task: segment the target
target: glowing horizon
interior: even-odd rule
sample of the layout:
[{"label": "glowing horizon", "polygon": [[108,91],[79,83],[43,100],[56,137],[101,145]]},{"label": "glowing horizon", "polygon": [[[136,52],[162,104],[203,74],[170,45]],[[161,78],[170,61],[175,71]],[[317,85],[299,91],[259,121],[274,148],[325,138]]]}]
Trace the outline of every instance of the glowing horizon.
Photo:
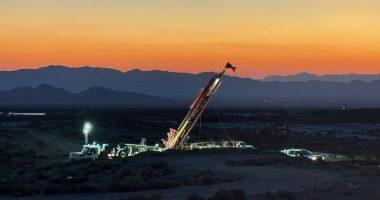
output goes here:
[{"label": "glowing horizon", "polygon": [[160,1],[148,0],[111,1],[91,0],[42,1],[15,0],[0,2],[0,24],[2,28],[0,32],[0,70],[12,70],[26,68],[37,68],[50,65],[81,66],[101,66],[127,71],[134,69],[198,73],[205,71],[218,71],[228,61],[239,67],[236,76],[259,78],[271,75],[286,75],[307,72],[318,75],[329,74],[380,74],[380,25],[378,27],[380,2],[375,0],[348,1],[328,0],[314,1],[292,0],[285,1],[277,0],[260,1],[256,0],[213,0],[191,1],[169,0]]}]

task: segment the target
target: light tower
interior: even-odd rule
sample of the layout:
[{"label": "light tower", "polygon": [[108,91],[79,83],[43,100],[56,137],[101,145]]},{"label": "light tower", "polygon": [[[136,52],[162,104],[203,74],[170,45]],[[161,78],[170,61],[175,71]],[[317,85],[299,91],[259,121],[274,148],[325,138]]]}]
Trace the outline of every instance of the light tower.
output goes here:
[{"label": "light tower", "polygon": [[91,131],[93,127],[91,123],[89,122],[85,122],[83,129],[83,133],[85,137],[85,145],[89,144],[88,143],[88,135]]}]

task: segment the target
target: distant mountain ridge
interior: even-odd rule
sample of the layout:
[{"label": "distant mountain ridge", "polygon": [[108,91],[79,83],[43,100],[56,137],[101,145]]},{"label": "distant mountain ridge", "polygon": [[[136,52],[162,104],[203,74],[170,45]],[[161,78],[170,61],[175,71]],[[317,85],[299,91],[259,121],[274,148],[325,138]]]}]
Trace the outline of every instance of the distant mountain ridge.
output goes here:
[{"label": "distant mountain ridge", "polygon": [[132,93],[120,91],[116,91],[109,89],[101,87],[96,87],[77,93],[72,93],[60,88],[56,88],[51,86],[47,84],[43,84],[39,86],[34,88],[30,87],[21,87],[6,91],[2,90],[0,92],[0,104],[149,104],[160,104],[168,102],[170,100],[158,97],[151,96],[138,93],[134,92]]},{"label": "distant mountain ridge", "polygon": [[[71,92],[80,92],[87,89],[98,86],[115,90],[131,92],[137,92],[154,96],[179,98],[192,96],[198,89],[204,85],[213,73],[201,73],[196,75],[187,73],[180,73],[161,71],[157,70],[151,71],[142,71],[137,69],[126,72],[112,69],[87,67],[71,68],[59,65],[51,65],[53,66],[44,67],[37,69],[25,69],[13,71],[0,71],[0,90],[8,90],[20,87],[36,87],[44,83],[48,84],[54,87],[66,89]],[[192,91],[191,95],[187,92],[188,88]]]},{"label": "distant mountain ridge", "polygon": [[[99,98],[108,96],[116,99],[126,99],[122,92],[132,93],[127,96],[135,93],[163,99],[169,99],[187,104],[191,101],[199,90],[206,85],[214,73],[208,72],[198,74],[180,73],[161,71],[157,70],[151,71],[132,70],[127,72],[122,72],[114,69],[86,67],[76,68],[70,68],[62,66],[50,66],[38,69],[20,70],[7,72],[7,71],[0,72],[0,90],[11,90],[15,88],[20,91],[25,90],[25,87],[37,87],[45,83],[55,88],[61,88],[70,93],[75,93],[78,99],[81,95],[93,97],[87,99]],[[228,71],[224,77],[221,87],[212,100],[217,103],[223,103],[229,105],[239,105],[258,106],[262,105],[279,106],[337,106],[344,105],[346,101],[350,106],[373,107],[380,107],[380,80],[340,82],[332,81],[309,80],[312,75],[308,74],[302,74],[306,81],[265,81],[239,77],[229,76],[233,72]],[[58,95],[63,91],[58,89],[50,92]],[[150,100],[140,102],[150,105],[154,101]],[[115,91],[108,94],[108,89]]]},{"label": "distant mountain ridge", "polygon": [[313,74],[309,73],[303,72],[298,74],[283,76],[279,76],[275,75],[266,77],[261,80],[264,81],[279,81],[283,82],[300,81],[320,81],[339,82],[343,82],[348,83],[352,81],[369,81],[380,80],[380,74],[340,74],[334,75],[336,74],[318,75]]}]

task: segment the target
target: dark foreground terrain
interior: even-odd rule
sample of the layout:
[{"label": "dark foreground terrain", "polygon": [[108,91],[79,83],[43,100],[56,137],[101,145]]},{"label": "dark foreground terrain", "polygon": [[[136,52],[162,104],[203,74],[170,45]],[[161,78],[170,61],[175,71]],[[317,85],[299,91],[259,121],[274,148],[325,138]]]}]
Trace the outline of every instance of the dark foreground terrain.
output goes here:
[{"label": "dark foreground terrain", "polygon": [[[88,160],[68,162],[68,152],[80,151],[83,140],[81,129],[85,121],[91,121],[94,125],[94,130],[90,135],[90,140],[115,146],[120,143],[139,143],[141,138],[145,137],[150,145],[157,143],[166,135],[168,128],[176,128],[186,113],[185,109],[149,108],[128,108],[120,109],[104,108],[38,109],[19,109],[8,108],[1,110],[0,123],[0,198],[7,199],[148,199],[380,199],[380,110],[372,109],[344,110],[320,109],[299,109],[217,108],[211,105],[191,134],[190,142],[233,139],[242,140],[255,146],[258,150],[212,150],[172,151],[161,153],[146,153],[126,159],[100,160],[94,161]],[[282,149],[291,147],[305,148],[320,153],[326,157],[326,161],[317,163],[306,159],[290,158],[278,152]],[[47,116],[6,116],[7,112],[46,112]]]}]

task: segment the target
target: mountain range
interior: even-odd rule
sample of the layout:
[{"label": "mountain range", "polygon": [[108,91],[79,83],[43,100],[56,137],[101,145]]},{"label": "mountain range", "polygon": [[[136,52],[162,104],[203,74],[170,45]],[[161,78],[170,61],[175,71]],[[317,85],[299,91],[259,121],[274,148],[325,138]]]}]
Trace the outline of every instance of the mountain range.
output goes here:
[{"label": "mountain range", "polygon": [[369,81],[380,80],[380,74],[337,74],[317,75],[309,73],[303,72],[304,73],[293,74],[295,75],[280,76],[276,76],[276,75],[263,78],[262,81],[279,81],[283,82],[300,81],[322,81],[339,82],[343,82],[347,83],[353,81]]},{"label": "mountain range", "polygon": [[[87,89],[98,86],[114,90],[132,92],[137,92],[155,96],[159,96],[173,98],[180,98],[184,96],[192,96],[199,88],[205,84],[213,73],[204,73],[196,75],[184,73],[177,73],[161,71],[142,71],[137,69],[126,72],[122,72],[117,70],[105,68],[82,67],[78,68],[73,68],[57,66],[50,66],[37,69],[25,69],[13,71],[0,71],[0,90],[8,90],[20,87],[36,87],[42,84],[48,84],[54,87],[65,89],[71,92],[80,92]],[[193,93],[189,95],[189,89]]]},{"label": "mountain range", "polygon": [[[4,99],[3,94],[10,91],[24,93],[30,92],[35,94],[36,90],[31,92],[31,88],[40,89],[48,86],[54,88],[54,92],[46,90],[40,93],[39,100],[48,98],[45,94],[58,94],[64,90],[71,94],[69,100],[60,99],[61,102],[76,102],[80,101],[84,103],[95,102],[126,102],[133,94],[142,96],[145,101],[138,101],[144,104],[152,104],[157,101],[170,102],[170,100],[189,103],[201,87],[205,86],[214,73],[208,72],[197,74],[168,72],[155,70],[151,71],[132,70],[127,72],[122,72],[114,69],[87,67],[73,68],[61,66],[50,66],[37,69],[27,69],[12,71],[0,71],[0,80],[0,99]],[[220,88],[212,101],[232,105],[249,105],[253,106],[262,105],[285,106],[341,106],[347,102],[350,106],[373,107],[380,107],[380,80],[365,81],[361,80],[343,81],[326,81],[305,79],[304,81],[284,81],[257,80],[226,75]],[[113,101],[99,100],[94,98],[107,98],[113,98]],[[80,95],[87,95],[86,99]],[[24,88],[28,87],[29,91]]]},{"label": "mountain range", "polygon": [[134,92],[115,91],[113,90],[101,87],[94,87],[84,91],[76,93],[68,92],[66,89],[56,88],[46,84],[43,84],[35,88],[29,87],[21,87],[17,88],[7,91],[0,91],[0,104],[10,105],[11,104],[56,104],[60,105],[71,104],[160,104],[165,103],[169,100],[163,98],[146,95]]}]

